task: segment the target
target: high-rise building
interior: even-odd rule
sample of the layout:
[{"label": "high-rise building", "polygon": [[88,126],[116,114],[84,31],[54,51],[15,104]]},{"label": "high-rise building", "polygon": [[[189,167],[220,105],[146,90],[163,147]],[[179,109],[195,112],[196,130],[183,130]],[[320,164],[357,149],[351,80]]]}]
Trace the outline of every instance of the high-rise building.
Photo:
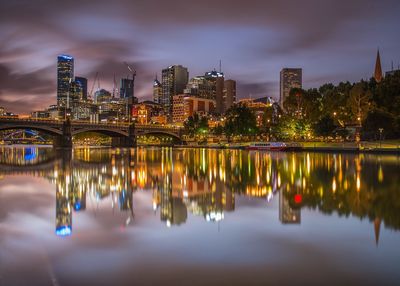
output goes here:
[{"label": "high-rise building", "polygon": [[112,96],[110,92],[104,89],[101,89],[97,91],[94,93],[95,100],[95,103],[99,103],[110,102],[112,98]]},{"label": "high-rise building", "polygon": [[222,114],[233,105],[236,100],[236,82],[233,80],[224,80],[224,74],[215,70],[210,72],[206,72],[204,76],[198,76],[191,79],[187,85],[184,91],[185,95],[212,100],[216,101],[216,107],[215,112]]},{"label": "high-rise building", "polygon": [[82,97],[81,99],[85,101],[87,100],[87,78],[81,77],[75,77],[75,82],[80,85],[80,87],[82,91]]},{"label": "high-rise building", "polygon": [[153,101],[156,103],[160,103],[162,95],[162,86],[160,82],[158,81],[157,76],[154,80],[153,85]]},{"label": "high-rise building", "polygon": [[120,80],[120,98],[133,98],[134,96],[134,83],[132,79],[124,78]]},{"label": "high-rise building", "polygon": [[207,72],[205,75],[206,80],[213,86],[213,94],[211,99],[212,99],[216,101],[216,112],[222,114],[224,111],[224,92],[223,94],[224,88],[224,75],[222,72],[218,72],[214,70],[215,71]]},{"label": "high-rise building", "polygon": [[83,98],[83,91],[82,87],[80,83],[76,81],[72,81],[70,84],[69,98],[70,102],[70,107],[75,103],[79,103]]},{"label": "high-rise building", "polygon": [[70,89],[70,85],[74,78],[74,61],[73,57],[66,55],[59,55],[57,59],[58,59],[57,66],[57,105],[60,107],[65,107],[67,104],[67,99],[69,96]]},{"label": "high-rise building", "polygon": [[378,49],[377,54],[375,68],[374,77],[377,83],[381,82],[383,78],[382,69],[381,65],[380,54],[379,50]]},{"label": "high-rise building", "polygon": [[215,86],[214,81],[212,81],[208,80],[205,76],[197,76],[195,77],[190,79],[184,91],[185,94],[189,96],[194,96],[202,98],[211,99],[215,100]]},{"label": "high-rise building", "polygon": [[162,94],[161,99],[159,103],[163,106],[165,114],[167,114],[169,118],[169,121],[172,121],[173,96],[178,94],[182,94],[188,82],[189,73],[187,68],[180,65],[176,65],[168,67],[162,70]]},{"label": "high-rise building", "polygon": [[225,80],[224,84],[223,109],[223,113],[225,113],[236,101],[236,81],[232,80]]},{"label": "high-rise building", "polygon": [[281,70],[280,75],[280,96],[279,103],[282,108],[283,108],[283,104],[285,99],[289,96],[290,90],[293,88],[302,88],[302,69],[300,68],[285,68]]}]

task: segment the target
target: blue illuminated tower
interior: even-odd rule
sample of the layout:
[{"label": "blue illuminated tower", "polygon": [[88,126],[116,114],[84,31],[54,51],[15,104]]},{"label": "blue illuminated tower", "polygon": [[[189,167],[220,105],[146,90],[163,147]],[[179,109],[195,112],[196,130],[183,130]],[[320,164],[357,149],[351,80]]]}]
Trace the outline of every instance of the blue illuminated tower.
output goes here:
[{"label": "blue illuminated tower", "polygon": [[59,55],[57,59],[58,59],[57,64],[57,103],[58,107],[65,107],[67,103],[67,98],[69,95],[71,82],[74,80],[74,61],[73,57],[66,55]]}]

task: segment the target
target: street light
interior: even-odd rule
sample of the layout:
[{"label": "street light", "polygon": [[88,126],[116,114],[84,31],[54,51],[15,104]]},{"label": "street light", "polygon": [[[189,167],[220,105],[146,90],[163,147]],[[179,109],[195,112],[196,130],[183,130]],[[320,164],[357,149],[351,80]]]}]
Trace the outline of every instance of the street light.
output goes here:
[{"label": "street light", "polygon": [[379,128],[380,136],[380,149],[382,146],[382,134],[384,130],[383,128]]}]

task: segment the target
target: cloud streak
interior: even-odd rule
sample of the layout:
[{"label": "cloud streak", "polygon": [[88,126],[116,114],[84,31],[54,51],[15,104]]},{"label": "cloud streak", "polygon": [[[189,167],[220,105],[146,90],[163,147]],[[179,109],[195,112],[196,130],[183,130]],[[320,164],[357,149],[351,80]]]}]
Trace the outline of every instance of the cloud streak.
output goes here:
[{"label": "cloud streak", "polygon": [[[353,81],[371,75],[377,46],[381,47],[384,68],[389,68],[390,60],[400,61],[399,49],[400,43],[396,29],[400,23],[396,13],[400,8],[400,2],[390,0],[378,2],[357,0],[349,1],[345,5],[334,0],[276,1],[249,0],[244,3],[240,1],[214,1],[190,2],[181,0],[161,1],[133,1],[129,0],[105,1],[74,0],[63,3],[47,0],[30,1],[18,0],[12,1],[0,0],[0,104],[15,112],[30,112],[32,107],[45,108],[48,103],[55,103],[56,59],[58,54],[67,53],[75,56],[75,74],[88,77],[90,87],[95,74],[99,71],[102,87],[112,89],[114,73],[118,78],[126,75],[125,60],[133,64],[138,72],[135,93],[142,99],[151,99],[152,78],[164,67],[173,64],[182,64],[189,68],[190,76],[201,74],[217,66],[221,58],[226,76],[238,80],[239,98],[250,95],[278,97],[279,70],[286,66],[300,66],[305,70],[304,86],[309,87],[324,83],[314,80],[319,77],[334,82],[345,80]],[[28,96],[36,101],[25,107],[14,105]]]}]

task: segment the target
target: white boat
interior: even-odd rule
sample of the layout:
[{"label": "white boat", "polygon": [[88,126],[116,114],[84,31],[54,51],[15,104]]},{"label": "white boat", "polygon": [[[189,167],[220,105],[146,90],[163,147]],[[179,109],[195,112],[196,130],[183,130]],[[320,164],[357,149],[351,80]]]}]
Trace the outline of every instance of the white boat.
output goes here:
[{"label": "white boat", "polygon": [[277,151],[283,151],[289,148],[289,147],[286,143],[280,142],[253,142],[255,143],[251,143],[248,147],[249,150],[258,150]]}]

